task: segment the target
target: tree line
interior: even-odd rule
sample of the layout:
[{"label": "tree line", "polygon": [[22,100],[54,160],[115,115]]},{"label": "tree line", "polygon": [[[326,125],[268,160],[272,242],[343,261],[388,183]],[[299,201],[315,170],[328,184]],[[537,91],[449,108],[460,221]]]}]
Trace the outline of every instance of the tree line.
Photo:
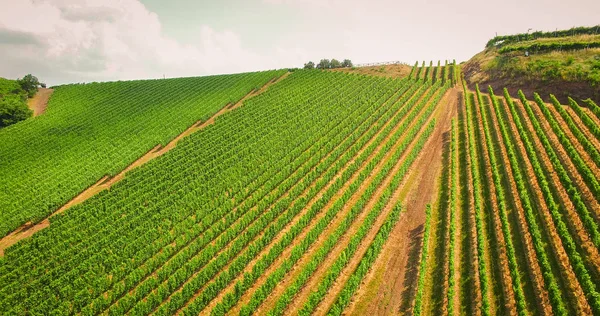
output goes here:
[{"label": "tree line", "polygon": [[28,108],[27,102],[28,98],[32,98],[38,90],[39,86],[46,88],[45,83],[40,83],[37,77],[29,74],[20,79],[12,80],[0,78],[0,129],[26,119],[33,115],[33,111]]},{"label": "tree line", "polygon": [[342,68],[346,68],[353,67],[352,61],[349,59],[344,59],[344,60],[340,62],[339,60],[335,59],[321,59],[319,63],[315,64],[314,62],[310,61],[304,64],[304,69],[327,69]]}]

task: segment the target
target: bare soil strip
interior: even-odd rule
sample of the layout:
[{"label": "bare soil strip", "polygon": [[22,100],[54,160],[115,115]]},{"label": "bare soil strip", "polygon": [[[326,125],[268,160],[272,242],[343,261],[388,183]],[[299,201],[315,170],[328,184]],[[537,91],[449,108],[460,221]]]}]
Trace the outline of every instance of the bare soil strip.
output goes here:
[{"label": "bare soil strip", "polygon": [[33,98],[27,100],[28,106],[33,112],[34,117],[38,116],[44,113],[47,107],[49,99],[54,91],[53,89],[45,88],[38,88],[38,91]]},{"label": "bare soil strip", "polygon": [[509,269],[508,259],[505,246],[505,237],[502,230],[502,226],[499,214],[499,210],[495,184],[493,178],[491,163],[486,142],[482,117],[481,107],[487,107],[485,103],[479,105],[476,97],[476,104],[475,117],[478,122],[479,136],[478,140],[482,149],[485,174],[487,180],[487,184],[490,193],[488,197],[492,213],[487,215],[492,217],[493,227],[492,229],[495,235],[496,241],[496,249],[489,249],[493,251],[500,257],[490,262],[495,262],[499,265],[500,271],[500,280],[503,293],[503,301],[498,304],[504,304],[505,311],[513,315],[517,315],[516,304],[512,280]]},{"label": "bare soil strip", "polygon": [[272,85],[286,78],[290,73],[288,72],[275,79],[270,81],[258,90],[249,93],[232,106],[225,106],[206,121],[202,122],[200,121],[194,124],[172,140],[165,146],[158,145],[128,166],[114,177],[104,176],[98,182],[82,192],[46,218],[40,222],[34,225],[26,224],[4,237],[0,241],[0,256],[3,256],[4,250],[18,242],[49,226],[49,218],[61,213],[73,206],[82,203],[93,196],[102,191],[108,189],[113,185],[123,179],[129,171],[141,166],[151,160],[161,156],[175,147],[179,141],[185,137],[214,123],[216,118],[229,112],[243,105],[243,102],[249,98],[253,97],[262,93]]},{"label": "bare soil strip", "polygon": [[347,308],[348,315],[387,315],[400,313],[404,302],[412,302],[418,271],[418,260],[425,217],[425,206],[435,199],[440,180],[444,134],[450,129],[451,118],[455,116],[455,112],[458,106],[457,101],[458,90],[454,87],[442,99],[439,106],[443,114],[436,123],[436,128],[410,172],[398,193],[398,199],[404,201],[405,209],[374,265],[371,271],[366,275],[363,283],[356,293],[355,298]]},{"label": "bare soil strip", "polygon": [[[589,314],[591,310],[588,304],[583,291],[575,275],[561,240],[558,234],[553,220],[548,207],[542,195],[542,190],[533,171],[533,167],[526,153],[524,145],[520,141],[516,143],[526,165],[527,177],[536,195],[536,200],[539,206],[540,215],[543,220],[542,226],[551,239],[551,243],[554,254],[560,266],[559,271],[565,284],[568,288],[567,294],[571,302],[575,302],[575,306],[580,314]],[[520,116],[523,122],[524,127],[531,133],[534,146],[539,149],[541,163],[549,170],[553,170],[549,159],[528,117],[524,112],[523,106],[519,100],[514,100],[517,109],[521,112]],[[518,131],[511,115],[508,121],[514,135],[518,135]],[[554,179],[551,181],[559,181]]]},{"label": "bare soil strip", "polygon": [[[507,189],[507,197],[513,204],[516,211],[517,221],[517,226],[516,233],[512,233],[521,237],[521,241],[525,248],[524,255],[528,265],[527,275],[532,282],[535,290],[535,298],[537,303],[536,310],[543,311],[544,316],[552,314],[552,309],[548,295],[544,285],[541,269],[538,262],[531,235],[525,217],[525,211],[522,204],[517,186],[512,171],[512,167],[510,163],[504,163],[503,173],[509,185]],[[498,137],[498,148],[499,146],[502,161],[509,162],[508,154],[505,143],[500,130],[498,119],[494,110],[490,109],[491,124],[495,133]]]},{"label": "bare soil strip", "polygon": [[[325,314],[331,308],[348,279],[356,269],[371,243],[393,207],[399,199],[402,192],[402,184],[399,189],[393,194],[390,200],[365,238],[361,243],[354,255],[352,259],[342,271],[340,275],[329,290],[326,296],[316,309],[316,314]],[[403,159],[400,159],[395,167],[390,172],[387,179],[381,185],[367,205],[365,209],[371,209],[378,200],[381,194],[387,186],[400,166]],[[452,111],[438,103],[436,110],[429,120],[441,117],[442,125],[447,121],[451,121]],[[427,142],[423,150],[418,154],[421,158],[427,151],[425,148],[435,147],[431,145],[436,142],[432,135]],[[347,235],[349,240],[354,233],[359,227],[359,225],[352,227]],[[441,127],[437,126],[437,137],[442,138],[442,131],[444,126]],[[410,168],[409,172],[414,173],[415,167],[414,163]],[[403,180],[406,184],[410,177]],[[407,151],[407,153],[414,145],[413,143]],[[431,188],[436,188],[433,184]],[[333,254],[337,254],[334,249]],[[420,137],[416,135],[415,139]],[[426,122],[423,126],[427,126]],[[451,94],[447,92],[446,95]],[[360,224],[360,217],[358,222]]]}]

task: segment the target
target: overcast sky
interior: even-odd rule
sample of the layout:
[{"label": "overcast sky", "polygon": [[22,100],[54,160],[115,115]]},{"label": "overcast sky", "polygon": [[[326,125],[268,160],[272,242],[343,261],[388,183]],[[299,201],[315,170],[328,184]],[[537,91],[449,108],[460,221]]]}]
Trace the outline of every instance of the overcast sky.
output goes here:
[{"label": "overcast sky", "polygon": [[361,63],[397,60],[411,64],[418,60],[452,60],[463,61],[482,50],[487,40],[497,34],[509,34],[534,30],[550,30],[600,24],[600,0],[509,0],[501,1],[441,0],[419,1],[383,0],[358,1],[348,0],[124,0],[0,0],[0,76],[14,79],[30,72],[49,84],[168,77],[194,76],[302,66],[305,61],[325,58],[350,59],[356,63]]}]

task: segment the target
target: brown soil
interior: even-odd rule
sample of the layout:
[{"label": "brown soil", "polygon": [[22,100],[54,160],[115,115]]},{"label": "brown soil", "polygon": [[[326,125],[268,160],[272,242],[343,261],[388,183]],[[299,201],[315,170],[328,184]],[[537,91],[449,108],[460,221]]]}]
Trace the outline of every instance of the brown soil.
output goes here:
[{"label": "brown soil", "polygon": [[380,255],[370,272],[366,276],[353,301],[347,308],[348,315],[366,315],[370,314],[383,315],[395,314],[400,311],[404,301],[411,301],[414,293],[418,272],[418,259],[425,216],[425,207],[435,199],[440,177],[442,162],[442,154],[444,134],[450,129],[451,120],[455,115],[458,106],[457,97],[460,92],[455,88],[447,93],[440,102],[443,111],[436,125],[436,129],[413,166],[399,193],[399,199],[405,203],[405,209],[398,223],[393,230]]},{"label": "brown soil", "polygon": [[597,117],[588,107],[588,105],[582,102],[578,102],[579,105],[582,106],[582,110],[588,115],[597,126],[600,126],[600,117]]},{"label": "brown soil", "polygon": [[46,88],[38,88],[38,91],[33,98],[27,100],[28,106],[34,112],[32,116],[38,116],[44,113],[47,107],[48,101],[54,90]]},{"label": "brown soil", "polygon": [[49,218],[61,213],[73,206],[82,203],[93,196],[102,191],[108,189],[113,185],[123,179],[129,171],[141,166],[151,160],[161,156],[175,147],[179,141],[185,137],[214,123],[216,118],[233,110],[243,105],[244,101],[263,92],[271,86],[287,77],[291,73],[287,72],[278,78],[267,83],[258,90],[249,93],[232,106],[225,106],[206,121],[204,122],[198,122],[194,124],[172,140],[165,146],[158,145],[128,166],[114,177],[104,176],[95,184],[91,186],[76,196],[56,211],[40,222],[27,229],[23,229],[29,224],[24,225],[8,235],[0,239],[0,256],[2,256],[5,249],[20,241],[49,226]]},{"label": "brown soil", "polygon": [[[570,177],[580,192],[590,212],[596,219],[600,218],[600,196],[595,196],[590,190],[587,183],[578,171],[570,158],[560,156],[564,166],[568,171]],[[600,179],[600,170],[591,158],[591,157],[574,135],[563,119],[551,104],[546,104],[555,118],[562,128],[565,134],[573,145],[586,165],[591,171],[595,175],[596,179]],[[590,142],[596,139],[591,135],[586,135],[583,128],[584,126],[581,122],[581,125],[578,125],[584,134]],[[574,124],[577,124],[576,119]],[[562,153],[562,152],[559,148],[559,152]]]},{"label": "brown soil", "polygon": [[[495,254],[499,255],[500,267],[501,274],[500,276],[502,289],[504,292],[504,302],[506,310],[512,315],[516,315],[516,304],[512,280],[509,269],[508,258],[507,258],[505,238],[511,236],[504,236],[502,228],[502,224],[499,216],[500,210],[498,204],[496,187],[494,181],[489,153],[489,149],[485,140],[486,136],[484,131],[484,127],[482,117],[481,107],[488,107],[484,104],[474,106],[476,109],[475,113],[478,124],[480,138],[478,140],[483,151],[483,157],[485,173],[485,177],[487,180],[490,194],[489,198],[492,211],[493,230],[495,234],[497,245],[496,244]],[[478,102],[477,98],[474,99]]]},{"label": "brown soil", "polygon": [[410,74],[412,67],[407,65],[399,64],[391,64],[393,65],[372,66],[362,67],[342,68],[327,70],[329,71],[344,72],[354,74],[359,74],[384,77],[402,78],[406,77]]},{"label": "brown soil", "polygon": [[[557,260],[561,266],[560,272],[565,283],[568,288],[567,294],[570,295],[570,300],[574,302],[580,314],[589,314],[591,310],[586,300],[582,289],[575,275],[561,240],[558,234],[553,220],[548,207],[542,194],[542,190],[533,171],[533,167],[526,153],[524,145],[520,140],[516,144],[518,149],[524,158],[524,163],[526,167],[527,177],[533,189],[540,214],[543,221],[543,226],[544,230],[550,237],[552,249]],[[523,120],[523,126],[533,135],[532,140],[534,148],[544,148],[538,138],[528,117],[524,112],[523,106],[519,100],[513,100],[516,102],[515,107],[521,112]],[[546,152],[540,149],[541,159],[541,163],[551,170],[553,170]],[[508,121],[514,135],[519,135],[515,125],[511,113]],[[548,181],[555,181],[552,178]]]},{"label": "brown soil", "polygon": [[[509,187],[507,191],[509,200],[512,200],[515,208],[518,221],[518,235],[520,236],[525,248],[525,257],[529,268],[528,275],[532,282],[536,292],[537,310],[542,311],[544,315],[550,315],[552,311],[547,291],[544,286],[543,275],[540,268],[525,216],[525,211],[519,197],[519,192],[512,171],[512,167],[510,163],[505,163],[503,172],[509,183]],[[492,108],[490,108],[491,124],[498,136],[500,152],[502,161],[506,162],[510,161],[504,140],[501,132],[496,113]]]},{"label": "brown soil", "polygon": [[[600,273],[600,255],[597,248],[593,245],[585,228],[564,186],[560,185],[560,180],[555,172],[551,172],[550,176],[553,183],[557,184],[556,186],[560,201],[568,215],[565,222],[569,225],[571,231],[575,231],[575,237],[579,242],[586,255],[589,257],[594,269]],[[585,200],[593,201],[593,194],[591,193],[566,152],[558,140],[557,136],[552,131],[548,122],[544,119],[539,120],[543,126],[553,147],[558,153],[559,158],[572,180],[580,190]],[[537,117],[544,117],[539,107],[536,102],[530,102],[533,110]],[[560,118],[554,115],[560,125],[565,123]],[[565,131],[566,135],[573,141],[572,135]],[[547,155],[545,151],[541,150],[545,155]],[[578,143],[574,144],[577,148]],[[554,170],[552,167],[548,170]]]},{"label": "brown soil", "polygon": [[[570,106],[563,106],[573,120],[575,125],[579,127],[581,131],[586,137],[594,146],[598,150],[600,150],[600,139],[597,139],[590,131],[587,125],[584,124],[581,119]],[[596,116],[591,113],[584,111],[586,115],[595,122],[597,126],[600,126],[600,121],[592,119]]]}]

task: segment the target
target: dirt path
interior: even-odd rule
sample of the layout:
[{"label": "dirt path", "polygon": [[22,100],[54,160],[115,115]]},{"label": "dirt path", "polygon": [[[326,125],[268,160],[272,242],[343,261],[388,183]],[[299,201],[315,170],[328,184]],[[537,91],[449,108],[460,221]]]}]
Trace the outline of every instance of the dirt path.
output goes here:
[{"label": "dirt path", "polygon": [[[325,314],[331,308],[345,284],[359,264],[361,259],[374,239],[379,229],[383,224],[392,208],[400,199],[402,191],[402,187],[415,182],[410,182],[410,177],[405,177],[399,187],[394,193],[370,230],[358,247],[353,257],[330,288],[327,294],[315,311],[316,314]],[[401,165],[404,159],[401,158],[390,172],[387,178],[381,185],[375,193],[365,208],[368,210],[373,208],[383,192]],[[428,121],[437,118],[443,124],[445,118],[450,116],[451,112],[442,104],[438,104],[435,111]],[[430,136],[429,140],[425,143],[424,148],[431,146],[437,141],[434,137]],[[348,241],[359,227],[359,224],[349,229]],[[409,169],[409,174],[414,172],[415,165],[413,164]],[[413,142],[407,150],[407,154],[415,145]],[[419,153],[419,157],[424,156],[425,148]],[[337,254],[341,252],[341,248],[339,252],[332,252],[332,254]],[[439,133],[435,136],[441,137],[442,133]],[[359,217],[358,223],[362,222]],[[417,140],[420,134],[415,137]],[[423,124],[425,127],[428,123]],[[345,240],[342,244],[346,244]],[[438,128],[437,131],[442,130]]]},{"label": "dirt path", "polygon": [[404,201],[405,209],[384,247],[381,254],[359,288],[352,303],[347,307],[347,314],[354,315],[384,315],[397,314],[405,300],[411,300],[407,296],[414,292],[416,285],[418,259],[425,217],[425,206],[435,199],[441,171],[443,142],[444,136],[449,130],[451,119],[456,113],[459,90],[455,88],[449,91],[440,102],[443,111],[436,125],[436,129],[423,150],[420,157],[415,163],[399,193],[399,199]]},{"label": "dirt path", "polygon": [[38,91],[33,98],[27,100],[28,106],[34,112],[33,115],[35,117],[40,115],[44,113],[47,107],[48,102],[50,97],[54,91],[53,89],[43,88],[38,88]]},{"label": "dirt path", "polygon": [[18,242],[49,226],[49,218],[62,213],[73,206],[82,203],[93,196],[104,190],[108,189],[113,185],[123,179],[129,171],[141,166],[151,160],[161,156],[175,147],[179,141],[189,135],[214,123],[216,118],[229,112],[243,105],[243,101],[262,93],[272,85],[286,78],[290,73],[288,72],[275,79],[270,81],[258,90],[249,93],[233,105],[229,104],[224,107],[204,122],[200,121],[194,124],[172,140],[165,146],[158,145],[128,166],[114,177],[104,176],[95,184],[83,191],[45,219],[38,223],[33,225],[30,223],[24,225],[8,235],[0,239],[0,256],[4,256],[4,250]]}]

